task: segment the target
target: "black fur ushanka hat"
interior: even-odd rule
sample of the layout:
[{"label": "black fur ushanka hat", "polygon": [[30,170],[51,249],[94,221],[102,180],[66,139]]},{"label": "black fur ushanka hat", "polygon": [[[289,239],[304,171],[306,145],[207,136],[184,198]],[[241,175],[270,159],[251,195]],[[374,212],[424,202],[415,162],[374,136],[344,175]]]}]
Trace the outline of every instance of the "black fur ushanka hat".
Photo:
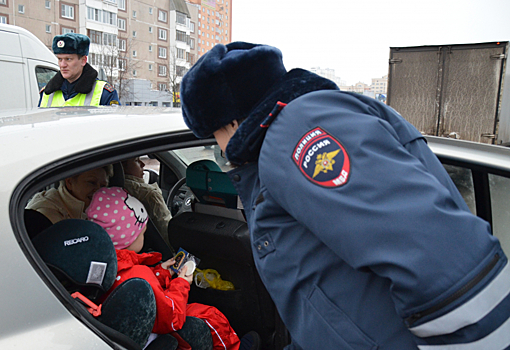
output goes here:
[{"label": "black fur ushanka hat", "polygon": [[286,74],[286,70],[283,64],[281,51],[275,47],[241,42],[234,42],[226,45],[218,44],[198,60],[196,64],[189,70],[183,78],[181,85],[181,98],[184,121],[197,137],[204,138],[211,136],[214,132],[233,121],[247,117],[251,111],[276,81]]}]

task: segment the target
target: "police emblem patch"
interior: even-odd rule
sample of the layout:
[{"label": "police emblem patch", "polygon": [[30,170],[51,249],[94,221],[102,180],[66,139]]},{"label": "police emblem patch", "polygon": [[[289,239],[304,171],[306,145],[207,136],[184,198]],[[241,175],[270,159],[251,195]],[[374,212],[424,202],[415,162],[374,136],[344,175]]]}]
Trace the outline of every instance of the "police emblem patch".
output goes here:
[{"label": "police emblem patch", "polygon": [[317,127],[308,132],[300,139],[293,152],[293,159],[300,170],[307,179],[316,184],[325,187],[338,187],[344,185],[348,180],[350,172],[350,159],[343,145],[336,139],[321,128]]},{"label": "police emblem patch", "polygon": [[59,40],[57,43],[57,47],[59,48],[63,48],[65,46],[65,42],[63,40]]}]

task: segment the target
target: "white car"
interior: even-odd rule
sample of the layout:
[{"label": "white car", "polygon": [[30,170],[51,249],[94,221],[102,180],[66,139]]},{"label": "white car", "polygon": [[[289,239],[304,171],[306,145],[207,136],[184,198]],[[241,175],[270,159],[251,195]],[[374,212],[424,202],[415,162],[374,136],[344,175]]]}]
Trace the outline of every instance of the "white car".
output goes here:
[{"label": "white car", "polygon": [[[200,140],[194,137],[184,123],[179,109],[146,107],[113,107],[83,108],[70,108],[30,110],[23,113],[4,112],[0,117],[0,141],[3,155],[0,176],[0,213],[2,249],[0,268],[3,285],[1,291],[0,349],[140,349],[138,345],[109,330],[93,317],[82,304],[74,299],[47,265],[33,245],[28,231],[32,222],[26,219],[25,206],[35,193],[53,186],[60,180],[81,172],[137,156],[144,156],[159,176],[157,180],[174,215],[169,225],[170,241],[174,248],[182,247],[201,259],[199,269],[216,269],[223,279],[233,283],[235,290],[202,289],[193,284],[189,300],[215,306],[226,315],[240,337],[252,329],[261,335],[264,349],[281,350],[290,340],[275,308],[254,267],[247,226],[238,201],[226,205],[235,195],[230,192],[222,172],[195,173],[186,186],[185,179],[188,166],[204,158],[213,161],[226,171],[228,165],[212,139]],[[472,211],[492,224],[495,235],[499,237],[506,252],[510,253],[510,149],[449,139],[429,137],[428,143],[452,176]],[[159,235],[148,235],[145,250],[158,250],[168,257],[172,253]]]}]

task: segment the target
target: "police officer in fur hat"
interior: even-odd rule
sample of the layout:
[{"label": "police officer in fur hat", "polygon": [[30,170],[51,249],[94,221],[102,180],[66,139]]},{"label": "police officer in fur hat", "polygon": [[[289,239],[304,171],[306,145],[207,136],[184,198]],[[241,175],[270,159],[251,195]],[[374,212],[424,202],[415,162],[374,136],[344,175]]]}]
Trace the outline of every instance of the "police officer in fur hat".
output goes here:
[{"label": "police officer in fur hat", "polygon": [[39,107],[85,106],[114,105],[119,105],[119,100],[117,92],[108,82],[97,79],[98,72],[87,63],[87,56],[89,52],[90,39],[85,35],[73,33],[67,33],[67,34],[54,36],[52,48],[57,57],[60,70],[48,83],[40,92],[40,96]]},{"label": "police officer in fur hat", "polygon": [[377,349],[381,350],[436,349],[510,349],[510,266],[497,238],[492,235],[489,223],[472,214],[442,165],[428,147],[423,136],[394,110],[377,100],[357,94],[340,91],[333,82],[301,69],[285,70],[280,50],[270,46],[237,42],[226,45],[218,45],[199,59],[184,77],[180,88],[184,121],[198,137],[214,136],[230,162],[236,166],[229,175],[243,203],[250,233],[255,264],[291,336],[292,342],[287,349]]}]

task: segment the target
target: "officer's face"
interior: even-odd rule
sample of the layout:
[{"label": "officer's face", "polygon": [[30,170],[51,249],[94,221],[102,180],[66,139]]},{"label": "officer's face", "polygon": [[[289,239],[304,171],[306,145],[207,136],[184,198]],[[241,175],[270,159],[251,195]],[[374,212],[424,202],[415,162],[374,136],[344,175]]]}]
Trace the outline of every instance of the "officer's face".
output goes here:
[{"label": "officer's face", "polygon": [[84,67],[87,62],[87,56],[82,56],[80,59],[77,54],[57,54],[58,62],[62,76],[66,79],[71,83],[77,80],[81,75]]},{"label": "officer's face", "polygon": [[231,138],[235,133],[239,126],[239,125],[236,119],[229,124],[214,132],[213,134],[221,150],[225,152],[225,150]]}]

